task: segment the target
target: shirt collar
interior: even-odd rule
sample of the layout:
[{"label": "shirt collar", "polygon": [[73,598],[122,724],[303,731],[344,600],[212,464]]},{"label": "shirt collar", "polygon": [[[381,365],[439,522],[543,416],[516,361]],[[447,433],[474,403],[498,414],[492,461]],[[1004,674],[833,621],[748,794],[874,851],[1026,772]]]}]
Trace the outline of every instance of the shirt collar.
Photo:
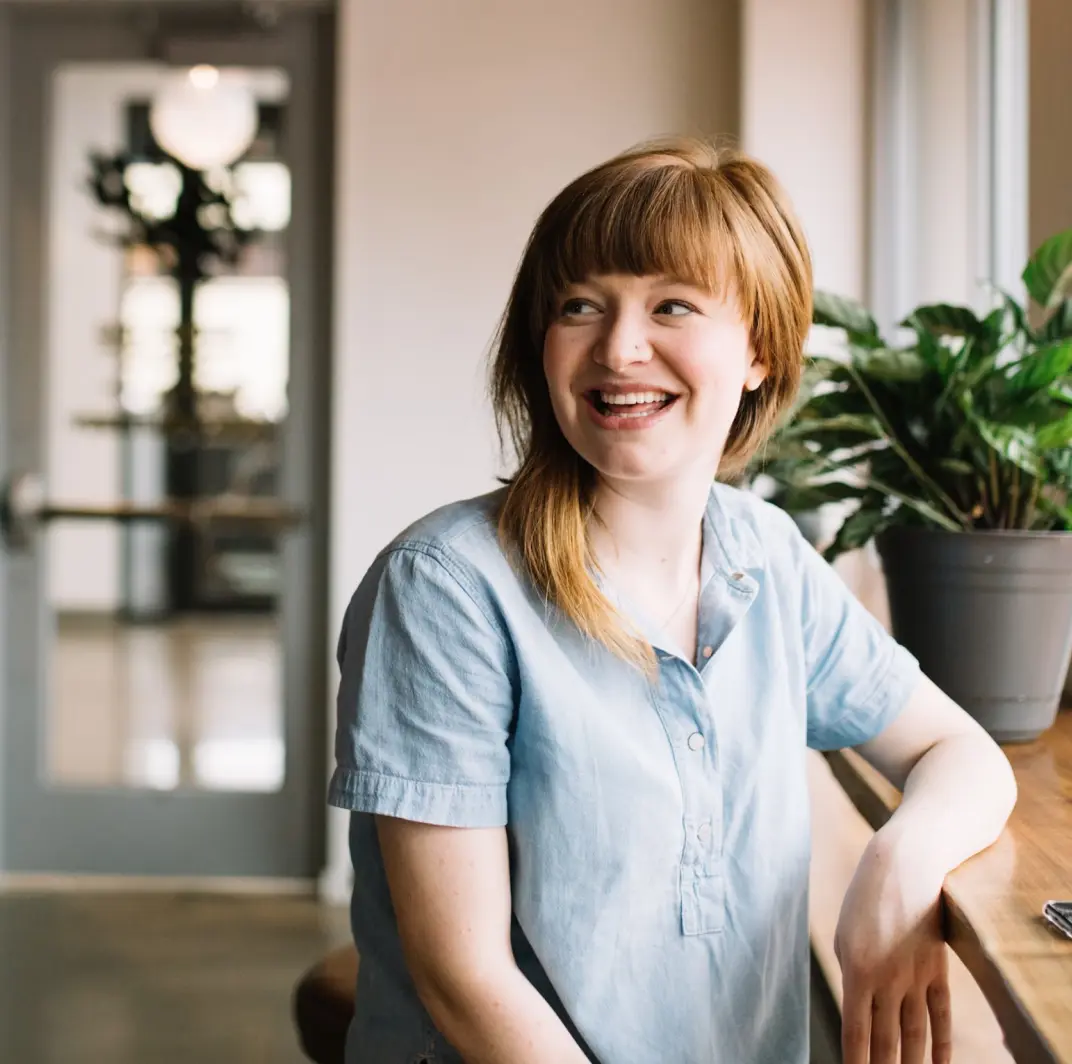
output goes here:
[{"label": "shirt collar", "polygon": [[765,558],[761,543],[750,523],[735,515],[734,511],[742,509],[739,505],[734,505],[739,489],[716,483],[712,487],[704,517],[704,546],[701,566],[702,583],[716,573],[730,584],[739,588],[753,590],[760,579],[765,567]]}]

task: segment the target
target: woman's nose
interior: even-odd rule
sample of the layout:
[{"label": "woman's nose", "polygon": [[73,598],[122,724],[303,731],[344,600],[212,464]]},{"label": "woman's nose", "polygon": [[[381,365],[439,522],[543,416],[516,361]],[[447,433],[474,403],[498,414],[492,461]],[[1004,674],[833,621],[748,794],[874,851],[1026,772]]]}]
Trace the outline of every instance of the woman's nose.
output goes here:
[{"label": "woman's nose", "polygon": [[641,323],[626,315],[618,315],[609,322],[605,332],[597,344],[594,353],[594,358],[596,362],[615,372],[621,371],[631,365],[650,361],[652,354],[650,344]]}]

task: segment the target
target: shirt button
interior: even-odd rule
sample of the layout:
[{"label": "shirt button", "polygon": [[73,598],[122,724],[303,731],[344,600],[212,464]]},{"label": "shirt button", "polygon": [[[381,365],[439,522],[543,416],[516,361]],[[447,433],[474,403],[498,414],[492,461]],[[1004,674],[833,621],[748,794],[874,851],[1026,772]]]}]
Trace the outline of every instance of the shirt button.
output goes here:
[{"label": "shirt button", "polygon": [[703,843],[707,843],[711,836],[711,825],[706,822],[699,825],[697,832],[698,839]]},{"label": "shirt button", "polygon": [[705,740],[703,735],[699,732],[695,732],[688,737],[687,744],[690,750],[695,751],[699,751],[703,749],[705,745]]},{"label": "shirt button", "polygon": [[704,646],[702,649],[702,654],[705,659],[709,659],[713,653],[713,648],[710,646]]}]

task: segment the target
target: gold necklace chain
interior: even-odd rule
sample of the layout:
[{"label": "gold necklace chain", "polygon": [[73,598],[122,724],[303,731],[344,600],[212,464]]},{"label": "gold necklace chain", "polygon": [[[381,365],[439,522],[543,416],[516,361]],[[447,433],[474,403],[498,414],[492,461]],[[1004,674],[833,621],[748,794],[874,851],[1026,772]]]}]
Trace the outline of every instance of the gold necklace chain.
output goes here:
[{"label": "gold necklace chain", "polygon": [[659,627],[664,629],[676,616],[684,606],[693,593],[698,597],[699,587],[699,578],[697,574],[696,585],[694,586],[691,581],[684,594],[672,611],[663,620],[659,622]]}]

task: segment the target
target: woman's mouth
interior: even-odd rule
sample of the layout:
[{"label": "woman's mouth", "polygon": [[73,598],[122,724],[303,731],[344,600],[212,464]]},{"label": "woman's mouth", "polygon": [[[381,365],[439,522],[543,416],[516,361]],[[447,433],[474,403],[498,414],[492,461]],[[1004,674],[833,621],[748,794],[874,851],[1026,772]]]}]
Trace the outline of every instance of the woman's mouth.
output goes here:
[{"label": "woman's mouth", "polygon": [[640,391],[628,393],[607,392],[595,389],[585,392],[584,396],[597,424],[609,428],[641,428],[650,424],[675,403],[678,396],[662,391]]}]

